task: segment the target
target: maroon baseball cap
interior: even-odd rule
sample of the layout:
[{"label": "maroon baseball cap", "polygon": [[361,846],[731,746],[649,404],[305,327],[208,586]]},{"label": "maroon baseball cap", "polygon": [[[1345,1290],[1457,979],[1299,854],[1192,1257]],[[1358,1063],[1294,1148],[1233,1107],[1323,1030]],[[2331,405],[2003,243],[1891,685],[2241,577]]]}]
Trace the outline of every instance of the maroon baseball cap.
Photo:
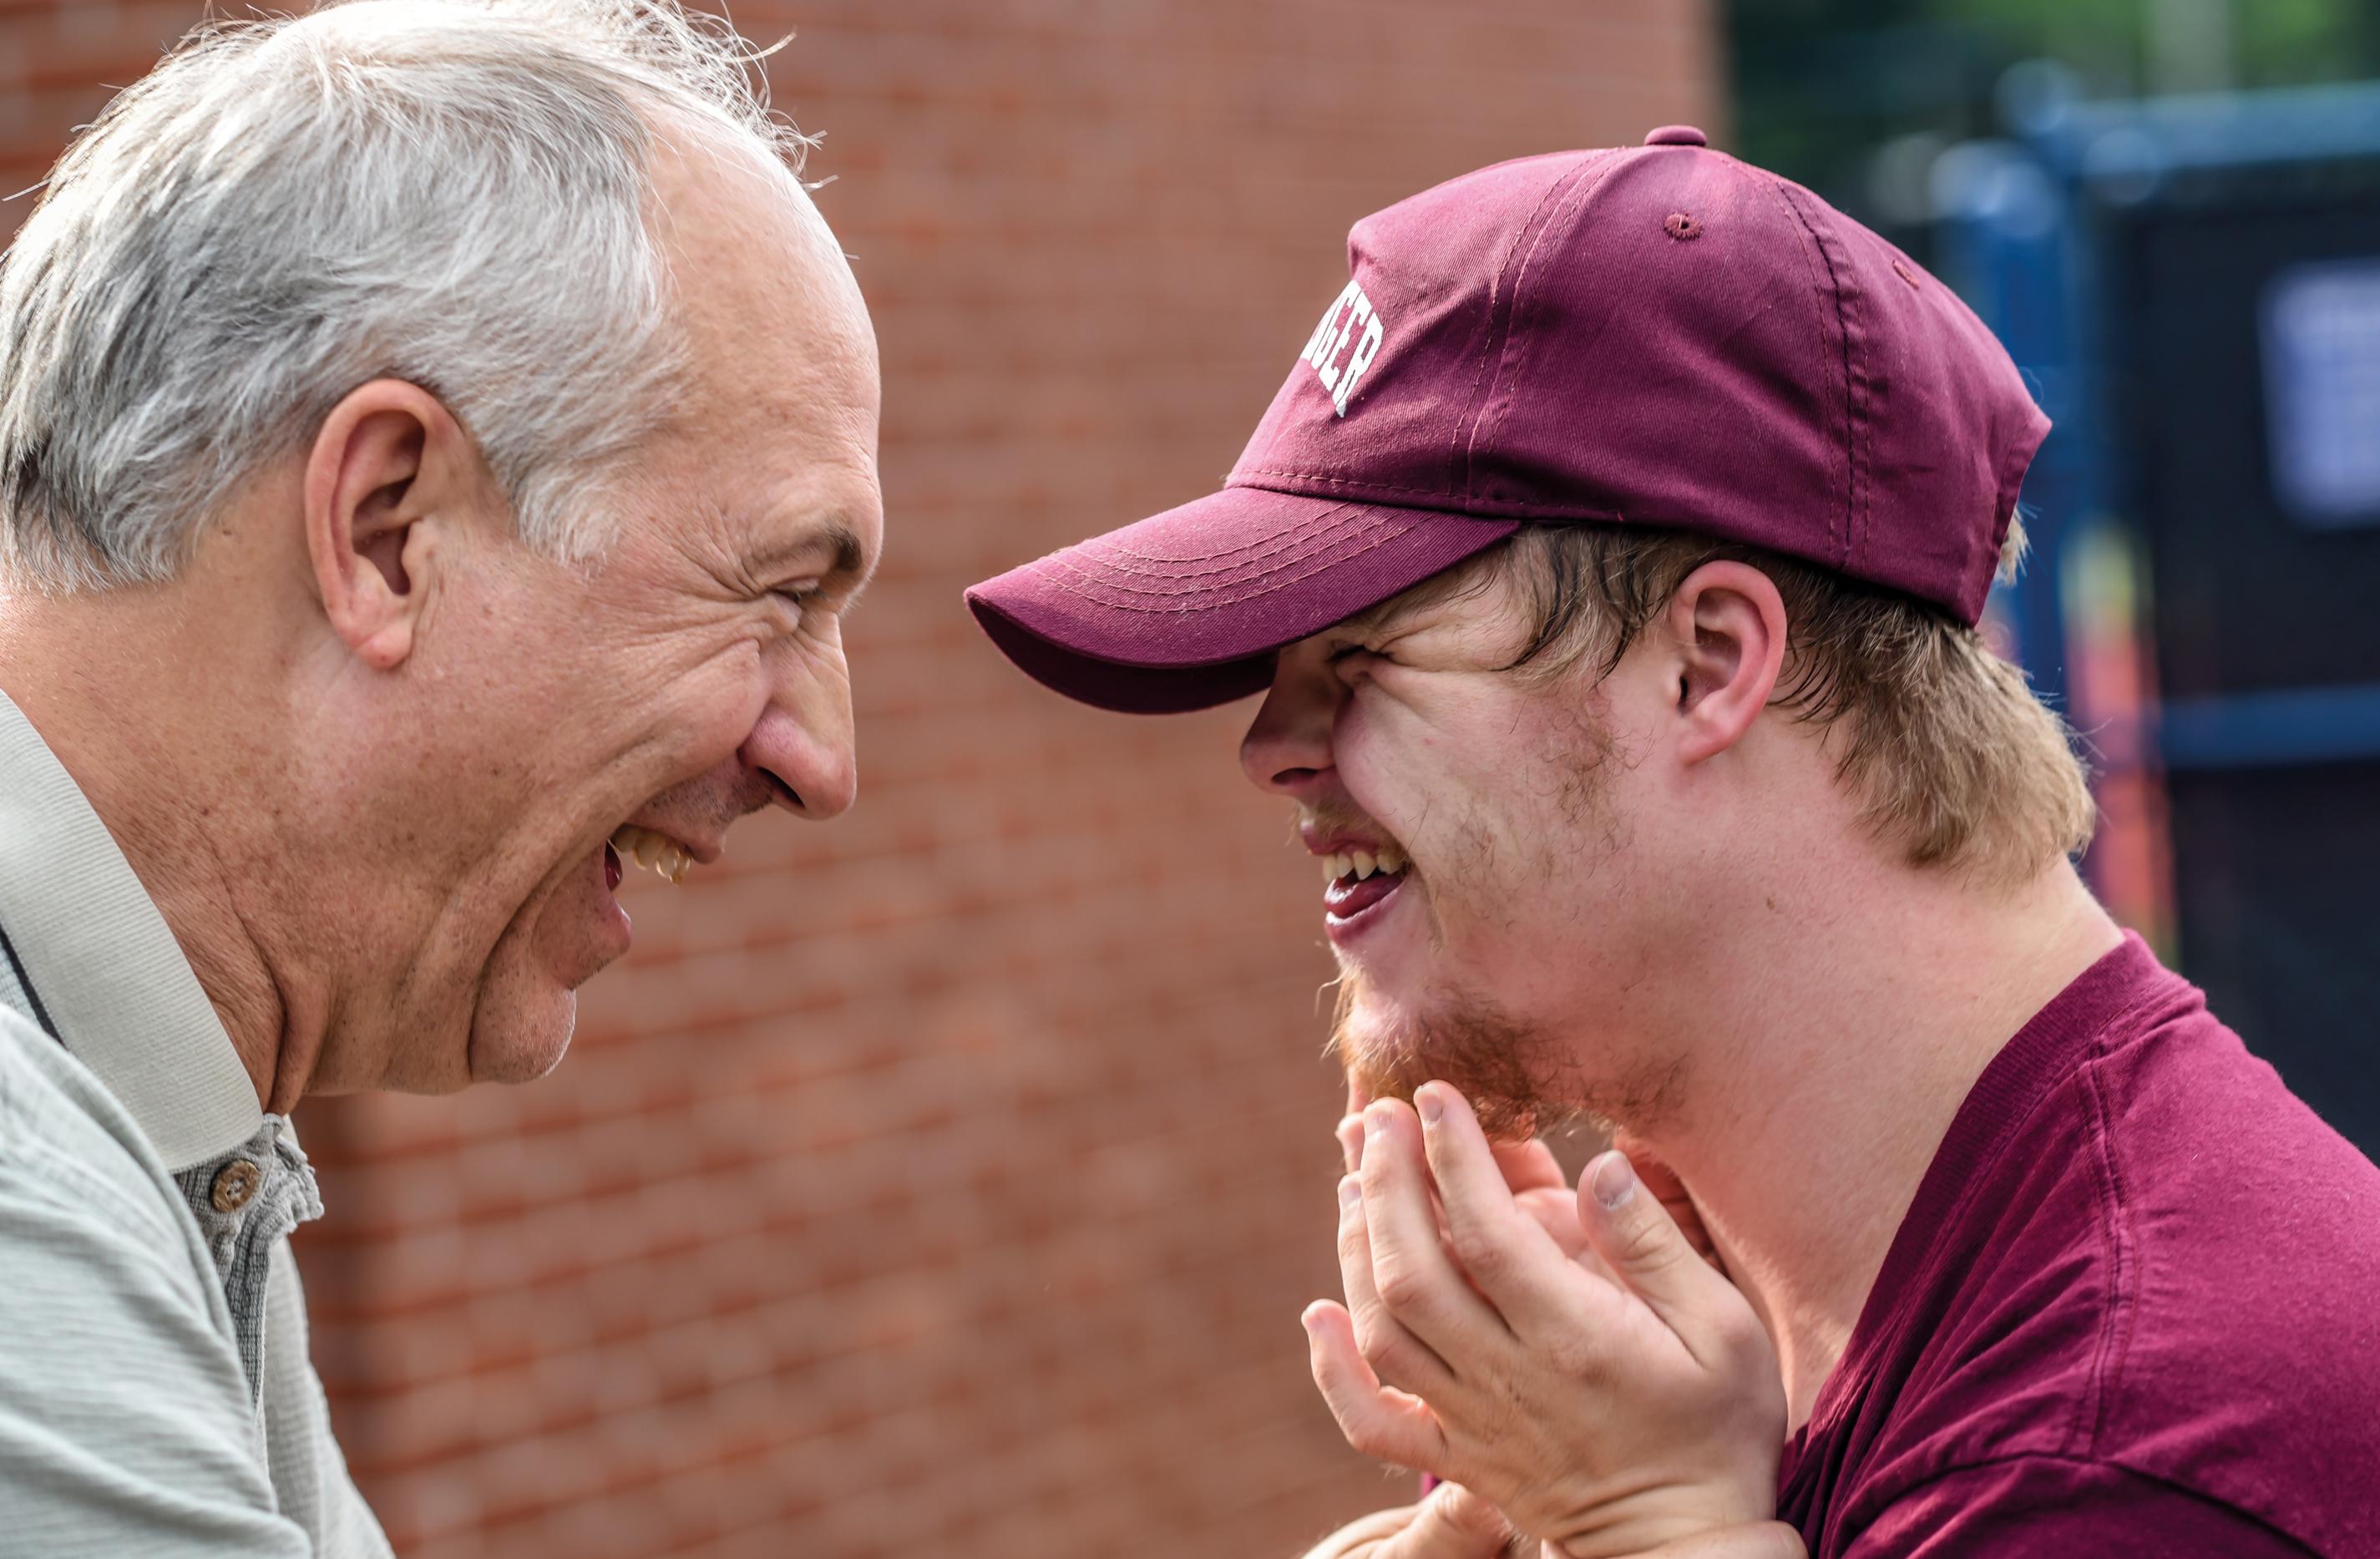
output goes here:
[{"label": "maroon baseball cap", "polygon": [[1378,603],[1536,522],[1671,526],[1773,550],[1927,600],[1972,625],[1980,616],[2024,472],[2049,426],[2001,345],[1956,296],[1896,248],[1795,184],[1707,148],[1700,130],[1668,126],[1634,148],[1536,155],[1465,175],[1360,221],[1349,236],[1352,278],[1327,310],[1221,490],[1015,568],[966,592],[975,617],[1010,659],[1055,691],[1101,707],[1148,713],[1197,709],[1264,689],[1278,649]]}]

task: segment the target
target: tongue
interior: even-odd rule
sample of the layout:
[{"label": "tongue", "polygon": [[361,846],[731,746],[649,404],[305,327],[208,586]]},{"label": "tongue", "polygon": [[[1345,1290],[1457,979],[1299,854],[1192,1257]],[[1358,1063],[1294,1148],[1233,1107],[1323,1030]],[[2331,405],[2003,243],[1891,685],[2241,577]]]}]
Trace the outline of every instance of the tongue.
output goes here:
[{"label": "tongue", "polygon": [[1327,913],[1340,919],[1348,919],[1383,900],[1402,883],[1403,874],[1380,872],[1359,881],[1348,876],[1335,879],[1326,887],[1325,900]]}]

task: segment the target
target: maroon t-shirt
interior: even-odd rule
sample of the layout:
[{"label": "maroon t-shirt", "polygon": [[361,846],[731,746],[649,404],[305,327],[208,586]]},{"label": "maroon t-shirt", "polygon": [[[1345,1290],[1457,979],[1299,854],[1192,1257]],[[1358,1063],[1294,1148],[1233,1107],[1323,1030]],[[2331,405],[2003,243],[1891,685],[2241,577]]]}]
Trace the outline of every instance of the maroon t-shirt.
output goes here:
[{"label": "maroon t-shirt", "polygon": [[2202,995],[2131,937],[2046,1006],[1989,1065],[1960,1109],[1897,1234],[1846,1350],[1781,1466],[1779,1517],[1799,1527],[1814,1559],[2106,1559],[2106,1555],[2380,1557],[2380,1171],[2310,1111],[2206,1009]]}]

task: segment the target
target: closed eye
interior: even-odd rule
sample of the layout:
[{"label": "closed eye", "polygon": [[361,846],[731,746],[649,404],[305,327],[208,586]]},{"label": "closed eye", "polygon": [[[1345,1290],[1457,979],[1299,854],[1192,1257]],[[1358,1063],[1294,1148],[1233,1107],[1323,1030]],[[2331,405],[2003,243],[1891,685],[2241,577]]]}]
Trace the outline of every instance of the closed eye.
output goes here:
[{"label": "closed eye", "polygon": [[1359,664],[1366,659],[1377,660],[1387,659],[1381,651],[1362,644],[1351,644],[1330,651],[1326,662],[1336,669]]},{"label": "closed eye", "polygon": [[813,582],[800,586],[774,588],[768,592],[769,598],[788,610],[791,616],[790,629],[797,629],[820,605],[826,592],[822,585]]}]

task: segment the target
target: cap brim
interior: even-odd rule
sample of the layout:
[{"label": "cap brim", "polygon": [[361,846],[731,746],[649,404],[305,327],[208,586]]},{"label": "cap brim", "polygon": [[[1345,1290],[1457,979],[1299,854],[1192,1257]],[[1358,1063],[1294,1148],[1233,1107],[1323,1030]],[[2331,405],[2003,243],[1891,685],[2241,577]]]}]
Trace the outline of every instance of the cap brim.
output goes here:
[{"label": "cap brim", "polygon": [[1130,713],[1172,713],[1208,707],[1261,691],[1271,682],[1275,651],[1396,595],[1512,535],[1521,522],[1232,487],[1044,557],[971,588],[965,600],[989,637],[1021,670],[1060,694],[1094,707]]}]

